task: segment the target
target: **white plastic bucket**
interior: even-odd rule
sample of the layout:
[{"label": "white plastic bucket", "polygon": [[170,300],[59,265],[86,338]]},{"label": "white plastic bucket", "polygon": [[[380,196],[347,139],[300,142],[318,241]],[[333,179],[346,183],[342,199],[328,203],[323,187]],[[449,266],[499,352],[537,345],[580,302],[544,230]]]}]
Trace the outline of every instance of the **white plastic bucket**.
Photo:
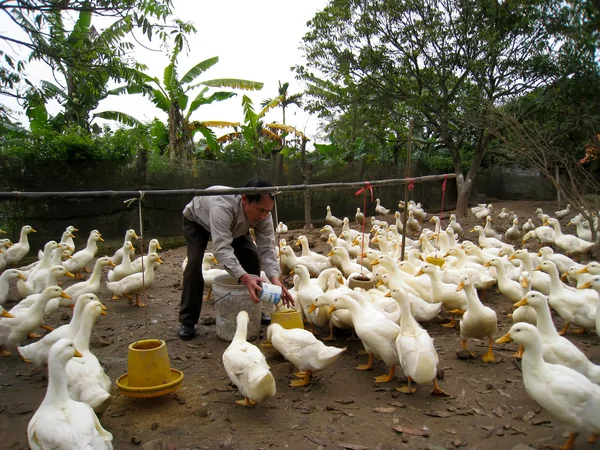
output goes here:
[{"label": "white plastic bucket", "polygon": [[268,283],[261,283],[262,291],[259,299],[263,302],[272,304],[277,305],[281,299],[282,293],[282,287]]}]

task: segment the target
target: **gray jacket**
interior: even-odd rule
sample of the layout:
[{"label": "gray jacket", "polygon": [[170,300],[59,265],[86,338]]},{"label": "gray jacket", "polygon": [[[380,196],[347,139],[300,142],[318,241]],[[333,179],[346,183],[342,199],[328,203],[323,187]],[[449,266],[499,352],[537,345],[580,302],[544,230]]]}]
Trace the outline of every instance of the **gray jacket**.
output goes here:
[{"label": "gray jacket", "polygon": [[[212,235],[213,251],[218,261],[224,265],[228,273],[238,279],[246,273],[235,256],[231,245],[233,239],[246,235],[251,227],[244,213],[242,202],[242,195],[232,195],[198,196],[193,198],[191,202],[187,204],[183,211],[184,217],[203,226]],[[275,252],[276,244],[271,213],[254,227],[257,249],[262,268],[270,280],[274,276],[281,277],[280,271]],[[207,189],[224,189],[228,186],[212,186]]]}]

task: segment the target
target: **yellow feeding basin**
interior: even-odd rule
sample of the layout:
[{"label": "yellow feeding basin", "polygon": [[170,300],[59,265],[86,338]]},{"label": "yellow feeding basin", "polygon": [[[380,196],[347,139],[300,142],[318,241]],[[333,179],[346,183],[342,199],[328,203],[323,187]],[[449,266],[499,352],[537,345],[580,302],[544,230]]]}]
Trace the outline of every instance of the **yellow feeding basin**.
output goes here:
[{"label": "yellow feeding basin", "polygon": [[138,341],[129,345],[128,352],[128,373],[118,378],[116,382],[118,388],[127,396],[145,398],[161,396],[174,391],[179,388],[184,377],[183,373],[176,369],[170,368],[169,358],[165,341],[157,339],[147,339]]},{"label": "yellow feeding basin", "polygon": [[431,256],[427,256],[426,259],[427,262],[438,266],[441,267],[445,263],[445,259],[437,257]]}]

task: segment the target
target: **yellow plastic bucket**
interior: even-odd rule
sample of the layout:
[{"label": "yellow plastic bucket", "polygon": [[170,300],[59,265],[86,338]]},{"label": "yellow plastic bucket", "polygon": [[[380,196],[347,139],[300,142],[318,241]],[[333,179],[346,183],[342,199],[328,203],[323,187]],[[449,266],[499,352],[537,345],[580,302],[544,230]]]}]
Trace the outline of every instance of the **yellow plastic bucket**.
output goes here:
[{"label": "yellow plastic bucket", "polygon": [[301,312],[297,310],[289,310],[291,311],[279,312],[274,311],[271,315],[271,323],[277,323],[286,329],[290,329],[297,328],[304,329],[303,321]]},{"label": "yellow plastic bucket", "polygon": [[139,340],[129,345],[128,350],[128,376],[129,386],[134,387],[147,387],[164,385],[171,381],[171,373],[169,360],[166,343],[158,339]]},{"label": "yellow plastic bucket", "polygon": [[[286,311],[275,311],[271,313],[271,324],[276,323],[280,325],[286,329],[290,329],[297,328],[304,329],[301,311],[297,310],[290,310]],[[260,344],[264,348],[273,348],[272,344],[267,339]]]}]

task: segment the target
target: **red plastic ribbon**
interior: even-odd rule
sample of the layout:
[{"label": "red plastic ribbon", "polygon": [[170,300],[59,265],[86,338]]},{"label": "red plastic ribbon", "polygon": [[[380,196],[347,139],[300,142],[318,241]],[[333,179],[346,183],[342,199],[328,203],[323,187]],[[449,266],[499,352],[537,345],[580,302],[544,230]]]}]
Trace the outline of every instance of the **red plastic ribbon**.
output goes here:
[{"label": "red plastic ribbon", "polygon": [[[363,214],[364,214],[362,226],[361,252],[360,257],[361,272],[361,276],[363,272],[363,267],[362,263],[364,258],[363,253],[364,255],[364,247],[365,237],[364,239],[365,232],[366,216],[367,218],[366,209],[366,194],[364,197]],[[373,202],[374,197],[372,185],[366,180],[364,187],[356,192],[354,196],[358,196],[364,193],[368,189],[371,195],[371,202]]]},{"label": "red plastic ribbon", "polygon": [[371,197],[371,202],[375,201],[374,200],[374,196],[372,186],[367,180],[365,183],[365,187],[364,187],[356,192],[354,196],[358,196],[368,189],[370,191]]},{"label": "red plastic ribbon", "polygon": [[414,189],[414,179],[410,178],[409,177],[410,182],[408,186],[408,190],[411,191]]}]

